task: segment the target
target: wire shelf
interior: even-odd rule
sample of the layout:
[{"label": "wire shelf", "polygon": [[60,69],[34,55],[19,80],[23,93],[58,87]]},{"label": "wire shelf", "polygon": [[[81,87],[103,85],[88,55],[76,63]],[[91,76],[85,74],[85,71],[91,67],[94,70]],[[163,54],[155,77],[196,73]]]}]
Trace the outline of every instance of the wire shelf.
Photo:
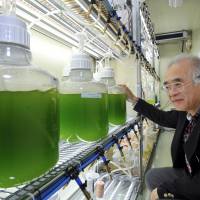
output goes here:
[{"label": "wire shelf", "polygon": [[79,172],[83,171],[89,165],[101,157],[99,150],[99,146],[104,151],[106,151],[116,143],[116,138],[119,139],[123,138],[127,133],[131,131],[138,122],[138,118],[128,122],[123,126],[118,126],[111,130],[107,138],[96,142],[90,143],[83,143],[83,142],[71,144],[64,141],[60,141],[60,149],[59,160],[55,167],[51,170],[42,176],[32,181],[26,185],[23,185],[18,187],[6,189],[0,189],[0,199],[4,200],[42,200],[47,199],[64,186],[69,183],[71,179],[70,174],[70,169],[73,167]]}]

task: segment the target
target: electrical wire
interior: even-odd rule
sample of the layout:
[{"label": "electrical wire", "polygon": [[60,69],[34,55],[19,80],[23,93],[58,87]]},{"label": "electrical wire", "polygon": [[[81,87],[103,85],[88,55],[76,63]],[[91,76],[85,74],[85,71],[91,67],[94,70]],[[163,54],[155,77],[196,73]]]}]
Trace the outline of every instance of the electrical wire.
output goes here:
[{"label": "electrical wire", "polygon": [[[111,174],[116,172],[121,171],[129,177],[131,178],[132,177],[131,174],[127,173],[126,171],[130,170],[134,168],[134,166],[129,167],[125,168],[123,168],[114,162],[112,161],[109,162],[118,168],[119,169],[116,169],[112,171],[111,170]],[[100,180],[101,180],[106,177],[110,175],[108,174],[103,175],[101,178],[100,176]]]}]

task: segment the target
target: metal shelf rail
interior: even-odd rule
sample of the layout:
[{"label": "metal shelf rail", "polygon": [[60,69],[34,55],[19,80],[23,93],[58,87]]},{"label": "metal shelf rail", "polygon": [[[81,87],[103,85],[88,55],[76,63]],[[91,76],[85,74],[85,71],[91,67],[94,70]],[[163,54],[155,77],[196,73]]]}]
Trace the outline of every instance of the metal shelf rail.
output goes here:
[{"label": "metal shelf rail", "polygon": [[[82,31],[86,32],[91,41],[86,45],[85,50],[89,53],[97,58],[99,58],[110,49],[112,50],[113,54],[117,58],[121,57],[121,50],[127,55],[129,52],[130,46],[128,46],[130,40],[128,35],[121,33],[124,37],[118,40],[118,29],[122,29],[122,24],[120,23],[120,19],[116,20],[116,12],[110,7],[102,1],[98,2],[90,2],[86,0],[41,0],[24,0],[22,1],[17,1],[17,14],[22,18],[29,23],[29,27],[34,29],[47,35],[71,46],[77,46],[78,42],[77,38],[75,34]],[[116,44],[117,41],[119,41],[117,45]]]},{"label": "metal shelf rail", "polygon": [[129,121],[123,126],[118,127],[117,130],[111,131],[108,137],[100,141],[92,143],[81,143],[71,144],[64,142],[60,142],[60,156],[59,160],[57,164],[54,168],[44,175],[34,180],[28,184],[24,186],[14,188],[5,190],[0,190],[0,199],[11,200],[46,200],[50,197],[61,188],[69,183],[73,178],[77,182],[80,188],[84,189],[84,183],[82,183],[78,176],[80,172],[84,170],[85,168],[96,160],[102,158],[106,165],[108,161],[104,155],[104,152],[110,149],[114,145],[121,139],[127,136],[130,131],[134,129],[135,125],[138,124],[138,117],[136,119]]}]

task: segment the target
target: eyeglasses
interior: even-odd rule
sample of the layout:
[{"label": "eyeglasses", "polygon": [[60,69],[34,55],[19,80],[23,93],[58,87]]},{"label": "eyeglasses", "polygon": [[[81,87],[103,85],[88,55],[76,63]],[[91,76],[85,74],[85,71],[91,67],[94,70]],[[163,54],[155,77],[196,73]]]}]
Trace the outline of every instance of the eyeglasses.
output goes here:
[{"label": "eyeglasses", "polygon": [[183,92],[186,86],[188,86],[192,84],[192,82],[185,83],[181,82],[173,82],[175,83],[164,84],[162,88],[167,92],[169,93],[169,92],[173,90],[174,91]]}]

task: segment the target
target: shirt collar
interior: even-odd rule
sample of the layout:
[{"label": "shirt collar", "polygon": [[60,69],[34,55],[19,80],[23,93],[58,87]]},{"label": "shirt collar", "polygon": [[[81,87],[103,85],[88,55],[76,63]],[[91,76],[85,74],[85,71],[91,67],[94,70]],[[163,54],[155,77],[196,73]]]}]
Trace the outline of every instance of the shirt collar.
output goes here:
[{"label": "shirt collar", "polygon": [[193,119],[197,119],[200,115],[200,107],[194,116],[193,116],[189,113],[187,113],[186,117],[188,121],[191,121]]}]

